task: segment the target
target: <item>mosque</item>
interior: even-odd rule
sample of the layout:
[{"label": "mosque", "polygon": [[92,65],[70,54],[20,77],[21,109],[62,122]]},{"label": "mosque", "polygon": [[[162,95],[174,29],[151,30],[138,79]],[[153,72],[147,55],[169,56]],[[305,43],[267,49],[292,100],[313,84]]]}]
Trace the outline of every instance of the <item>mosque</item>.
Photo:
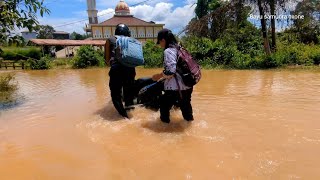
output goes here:
[{"label": "mosque", "polygon": [[98,12],[96,9],[96,0],[87,0],[87,5],[88,9],[87,11],[89,20],[89,24],[85,28],[86,33],[91,33],[92,39],[97,40],[102,40],[110,37],[114,34],[116,25],[120,23],[126,24],[129,28],[131,32],[131,36],[137,39],[142,42],[149,40],[156,42],[158,32],[163,29],[164,24],[157,24],[152,21],[148,22],[141,19],[137,18],[130,14],[130,10],[128,4],[122,0],[119,1],[115,8],[115,13],[113,17],[104,21],[100,23],[98,21],[98,15],[97,17]]}]

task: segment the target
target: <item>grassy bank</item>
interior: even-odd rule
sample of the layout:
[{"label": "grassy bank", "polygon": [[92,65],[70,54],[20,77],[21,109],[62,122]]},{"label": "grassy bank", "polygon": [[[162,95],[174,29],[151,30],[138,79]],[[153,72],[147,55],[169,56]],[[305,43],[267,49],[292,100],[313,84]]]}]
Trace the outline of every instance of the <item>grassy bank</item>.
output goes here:
[{"label": "grassy bank", "polygon": [[[320,45],[308,44],[299,43],[295,41],[288,41],[286,36],[279,38],[277,50],[268,56],[264,53],[262,44],[260,43],[257,35],[253,35],[246,41],[242,41],[248,37],[245,30],[237,39],[232,39],[228,36],[213,40],[206,38],[202,38],[190,36],[182,38],[181,41],[183,45],[192,55],[204,69],[263,69],[282,68],[317,69],[320,63]],[[49,56],[41,57],[39,60],[31,58],[24,61],[28,69],[55,69],[101,67],[105,67],[103,52],[90,46],[82,46],[78,51],[77,55],[71,59],[70,58],[56,59],[50,58]],[[163,68],[163,50],[152,41],[148,41],[143,48],[145,63],[144,68]],[[14,60],[19,63],[24,60]]]},{"label": "grassy bank", "polygon": [[72,68],[74,61],[73,63],[73,59],[69,58],[56,58],[58,59],[53,59],[51,64],[52,69],[67,69]]},{"label": "grassy bank", "polygon": [[1,54],[0,52],[0,57],[1,57],[5,60],[26,60],[30,58],[35,59],[40,59],[42,55],[41,53],[41,49],[36,47],[32,47],[34,46],[30,47],[1,47],[1,48],[3,52]]},{"label": "grassy bank", "polygon": [[[299,42],[289,42],[284,38],[279,40],[277,50],[268,56],[264,53],[262,44],[259,43],[259,37],[250,38],[250,41],[245,42],[241,41],[249,35],[243,34],[241,39],[239,40],[230,39],[230,36],[221,38],[214,41],[208,38],[190,37],[186,37],[181,40],[183,45],[199,63],[204,69],[262,69],[294,67],[317,67],[320,63],[320,45],[297,43]],[[162,56],[163,51],[153,42],[149,41],[144,48],[144,52],[146,64],[146,67],[163,67]]]}]

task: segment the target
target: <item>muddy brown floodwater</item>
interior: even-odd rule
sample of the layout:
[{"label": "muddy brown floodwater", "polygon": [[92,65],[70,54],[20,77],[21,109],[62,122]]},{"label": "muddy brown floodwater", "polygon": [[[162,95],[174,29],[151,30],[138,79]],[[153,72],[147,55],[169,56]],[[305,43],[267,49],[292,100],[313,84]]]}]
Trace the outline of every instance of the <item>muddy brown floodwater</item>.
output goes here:
[{"label": "muddy brown floodwater", "polygon": [[[200,83],[195,87],[192,99],[195,120],[191,123],[183,121],[180,110],[172,110],[172,123],[165,125],[160,122],[158,113],[139,107],[131,112],[132,120],[123,120],[117,114],[110,100],[108,85],[108,69],[80,70],[18,71],[16,75],[19,86],[20,102],[15,106],[0,109],[0,180],[28,179],[77,180],[135,179],[139,180],[188,179],[200,180],[206,179],[320,179],[320,76],[320,72],[279,70],[267,71],[247,71],[203,70],[203,77]],[[137,69],[137,77],[146,77],[158,72],[161,69]]]}]

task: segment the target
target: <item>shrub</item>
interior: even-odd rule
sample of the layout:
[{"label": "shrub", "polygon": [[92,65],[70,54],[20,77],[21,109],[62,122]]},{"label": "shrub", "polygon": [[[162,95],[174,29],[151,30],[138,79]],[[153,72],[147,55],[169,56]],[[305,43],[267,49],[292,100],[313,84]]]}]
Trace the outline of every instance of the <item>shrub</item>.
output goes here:
[{"label": "shrub", "polygon": [[279,65],[277,57],[279,56],[273,55],[269,56],[264,56],[264,57],[261,62],[260,67],[263,68],[274,68],[279,66],[280,64]]},{"label": "shrub", "polygon": [[27,60],[27,63],[30,68],[30,69],[35,70],[41,70],[50,69],[51,67],[51,63],[52,63],[50,58],[47,56],[43,57],[40,60],[30,59]]},{"label": "shrub", "polygon": [[77,50],[77,54],[73,59],[73,68],[86,68],[90,66],[97,66],[101,67],[105,66],[105,62],[103,54],[103,52],[94,49],[93,46],[82,46]]},{"label": "shrub", "polygon": [[248,22],[244,22],[239,28],[233,28],[226,30],[225,34],[224,35],[221,39],[226,43],[231,44],[236,46],[239,51],[243,54],[248,54],[252,57],[258,56],[262,54],[263,54],[263,49],[261,44],[262,40],[260,32],[260,30],[258,29],[252,24]]},{"label": "shrub", "polygon": [[281,56],[281,64],[295,65],[296,64],[303,65],[307,65],[318,64],[319,62],[320,50],[320,46],[316,45],[308,45],[296,43],[288,44],[279,43],[278,47],[278,51],[275,53],[277,56]]},{"label": "shrub", "polygon": [[214,49],[214,43],[211,39],[205,38],[201,38],[193,36],[189,36],[191,37],[186,37],[182,39],[182,43],[185,48],[191,53],[194,58],[200,61],[208,57],[212,57]]},{"label": "shrub", "polygon": [[312,57],[313,60],[315,65],[319,65],[320,63],[320,53],[318,54],[316,54],[313,56]]},{"label": "shrub", "polygon": [[[254,61],[256,56],[263,54],[256,41],[252,42],[247,42],[244,44],[240,42],[236,42],[235,38],[229,38],[232,36],[225,36],[214,41],[210,39],[206,38],[200,38],[191,36],[191,37],[183,37],[183,43],[195,59],[199,60],[200,64],[205,67],[216,67],[221,65],[225,67],[245,69],[243,68],[257,68],[259,63]],[[245,35],[242,35],[238,37],[239,41],[243,40]],[[246,30],[242,33],[247,32]]]},{"label": "shrub", "polygon": [[232,58],[230,59],[232,59],[229,66],[233,68],[241,69],[252,68],[257,68],[259,67],[257,63],[253,63],[256,61],[253,59],[252,60],[249,54],[243,54],[239,52],[236,52]]},{"label": "shrub", "polygon": [[145,45],[143,47],[143,51],[145,63],[144,67],[162,67],[163,65],[163,50],[152,41],[147,41]]}]

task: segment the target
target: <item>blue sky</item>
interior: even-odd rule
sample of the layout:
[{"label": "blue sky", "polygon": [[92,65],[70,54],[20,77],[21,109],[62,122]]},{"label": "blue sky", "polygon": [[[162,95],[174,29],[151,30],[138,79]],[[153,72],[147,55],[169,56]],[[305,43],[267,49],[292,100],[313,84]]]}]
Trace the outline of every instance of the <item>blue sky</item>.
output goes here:
[{"label": "blue sky", "polygon": [[[138,18],[148,21],[153,21],[157,23],[165,24],[165,27],[171,29],[175,33],[179,33],[195,15],[194,13],[195,3],[198,0],[149,0],[148,2],[133,6],[132,5],[145,1],[146,0],[124,0],[130,7],[131,14]],[[45,5],[50,9],[51,13],[42,17],[37,18],[41,25],[50,25],[54,27],[56,31],[65,31],[71,33],[75,31],[81,34],[85,33],[83,29],[88,22],[87,13],[87,0],[45,0]],[[96,0],[99,22],[101,22],[112,17],[114,13],[114,8],[120,0]],[[260,21],[256,20],[249,20],[259,27],[260,25]],[[292,3],[292,7],[289,9],[293,9],[296,3]],[[283,27],[279,27],[278,30],[285,28]],[[251,12],[254,14],[258,14],[258,12]],[[279,26],[280,22],[276,25]],[[282,11],[280,14],[284,14]]]},{"label": "blue sky", "polygon": [[[133,7],[133,5],[141,2],[145,0],[124,0],[130,6],[131,14],[138,18],[148,21],[154,21],[157,23],[164,23],[167,28],[171,29],[176,33],[182,30],[185,25],[194,17],[194,6],[192,6],[196,0],[150,0],[147,2]],[[83,28],[87,22],[87,7],[86,0],[45,0],[46,6],[50,9],[51,13],[42,17],[38,17],[40,24],[46,25],[47,24],[52,26],[58,31],[66,31],[70,33],[74,31],[82,34],[84,33]],[[105,14],[98,18],[100,23],[101,22],[112,17],[114,13],[114,9],[119,0],[96,0],[98,15]],[[66,24],[78,21],[85,20],[70,25],[66,25]]]}]

